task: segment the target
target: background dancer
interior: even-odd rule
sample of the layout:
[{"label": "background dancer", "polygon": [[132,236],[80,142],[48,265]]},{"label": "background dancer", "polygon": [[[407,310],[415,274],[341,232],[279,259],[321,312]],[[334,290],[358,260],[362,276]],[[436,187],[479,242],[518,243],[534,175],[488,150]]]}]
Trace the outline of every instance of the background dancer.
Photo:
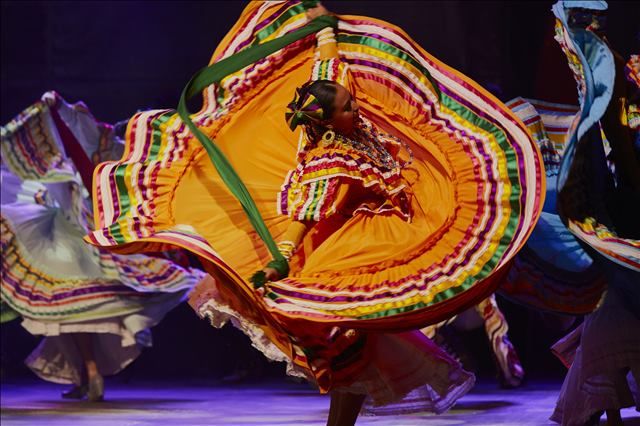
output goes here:
[{"label": "background dancer", "polygon": [[56,92],[49,92],[2,128],[2,321],[21,317],[23,327],[33,335],[41,335],[45,337],[25,362],[40,378],[57,383],[72,383],[74,387],[62,394],[63,398],[102,400],[104,393],[103,375],[116,374],[138,357],[142,347],[151,345],[150,327],[156,325],[168,311],[185,299],[186,293],[205,275],[201,272],[179,264],[164,256],[120,256],[88,245],[81,238],[91,230],[91,201],[85,185],[96,162],[118,157],[122,154],[122,143],[114,136],[112,127],[96,121],[83,103],[67,104]]}]

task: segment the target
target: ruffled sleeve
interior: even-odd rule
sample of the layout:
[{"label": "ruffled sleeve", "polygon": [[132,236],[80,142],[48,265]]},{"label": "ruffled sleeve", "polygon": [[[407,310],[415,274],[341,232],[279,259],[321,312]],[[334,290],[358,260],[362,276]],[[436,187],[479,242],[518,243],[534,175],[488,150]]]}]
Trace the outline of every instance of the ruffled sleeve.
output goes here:
[{"label": "ruffled sleeve", "polygon": [[278,201],[278,213],[289,216],[293,220],[318,222],[336,214],[351,216],[357,212],[374,214],[395,213],[407,220],[410,218],[408,202],[408,196],[405,192],[406,187],[399,169],[385,170],[372,165],[365,157],[354,150],[336,145],[329,147],[315,147],[306,152],[295,169],[289,172],[279,194]]},{"label": "ruffled sleeve", "polygon": [[335,37],[334,29],[329,27],[322,30],[317,33],[317,59],[312,69],[311,80],[331,80],[349,88],[350,80],[348,73],[348,65],[340,59],[337,43]]},{"label": "ruffled sleeve", "polygon": [[280,214],[288,215],[293,220],[319,222],[338,212],[344,213],[343,208],[346,202],[349,185],[341,181],[339,176],[322,176],[327,171],[319,170],[314,171],[312,166],[300,165],[299,167],[291,171],[287,177],[280,193],[278,206]]}]

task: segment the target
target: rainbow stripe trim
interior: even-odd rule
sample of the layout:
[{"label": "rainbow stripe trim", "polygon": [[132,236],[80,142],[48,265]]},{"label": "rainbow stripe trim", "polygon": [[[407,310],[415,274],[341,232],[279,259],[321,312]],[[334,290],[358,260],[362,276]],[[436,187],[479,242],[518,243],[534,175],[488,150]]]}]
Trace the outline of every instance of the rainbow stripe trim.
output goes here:
[{"label": "rainbow stripe trim", "polygon": [[[429,120],[459,142],[473,162],[479,183],[477,201],[482,207],[453,253],[441,262],[397,281],[380,284],[375,292],[336,292],[292,279],[282,280],[269,286],[267,308],[287,317],[332,322],[359,320],[362,326],[377,327],[377,320],[410,313],[430,306],[434,318],[451,313],[450,301],[457,298],[459,306],[491,290],[484,287],[471,291],[474,286],[506,264],[523,245],[534,226],[542,205],[545,190],[541,157],[524,124],[505,106],[470,80],[427,54],[400,29],[374,19],[345,17],[339,24],[337,37],[340,54],[355,78],[375,79],[403,97],[424,120]],[[127,245],[134,251],[142,247],[190,246],[194,238],[173,233],[174,223],[159,223],[155,212],[158,191],[167,191],[159,182],[168,166],[181,175],[191,159],[181,155],[193,140],[173,111],[151,111],[136,115],[130,122],[125,153],[121,161],[100,164],[95,175],[95,194],[96,230],[87,238],[94,244],[107,247]],[[256,89],[301,48],[310,48],[316,40],[309,38],[296,43],[224,79],[219,86],[211,86],[204,91],[205,104],[193,121],[212,135],[223,125],[229,112],[242,101],[243,94]],[[229,56],[246,46],[286,34],[305,24],[305,18],[298,2],[266,2],[247,14],[218,50],[217,60]],[[226,270],[234,269],[216,256],[210,242],[199,240],[197,252]],[[243,278],[238,277],[239,285],[248,285]]]}]

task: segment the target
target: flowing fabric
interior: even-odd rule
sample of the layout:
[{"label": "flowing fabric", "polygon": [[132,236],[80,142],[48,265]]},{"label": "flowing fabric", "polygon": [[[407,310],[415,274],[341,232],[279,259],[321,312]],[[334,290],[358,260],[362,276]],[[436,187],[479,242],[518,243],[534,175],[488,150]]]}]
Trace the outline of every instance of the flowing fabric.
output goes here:
[{"label": "flowing fabric", "polygon": [[[566,56],[577,83],[580,108],[570,127],[557,181],[558,194],[563,200],[558,204],[560,216],[571,232],[579,239],[607,258],[640,273],[640,232],[635,210],[640,198],[637,188],[630,190],[625,182],[620,180],[620,175],[610,169],[608,157],[612,150],[611,143],[622,144],[617,140],[609,141],[603,133],[602,120],[611,102],[618,103],[619,99],[612,99],[616,76],[622,70],[617,70],[613,54],[606,42],[590,30],[569,25],[569,10],[578,7],[599,10],[607,9],[606,2],[559,2],[552,7],[556,20],[556,38]],[[640,168],[640,145],[625,152],[626,160],[634,162],[636,171]],[[630,225],[623,225],[624,219],[619,219],[618,214],[628,214]],[[639,87],[636,81],[631,90],[637,93]]]},{"label": "flowing fabric", "polygon": [[[378,128],[408,143],[415,156],[412,166],[401,172],[410,201],[411,220],[385,209],[357,212],[343,220],[324,220],[308,234],[291,261],[289,278],[268,283],[263,292],[256,292],[247,279],[270,260],[269,253],[245,215],[243,209],[213,167],[206,153],[173,110],[147,111],[134,116],[127,127],[125,153],[120,161],[102,163],[94,173],[95,230],[86,238],[92,243],[124,254],[180,246],[200,256],[216,283],[215,298],[193,296],[192,304],[204,314],[207,306],[230,313],[252,336],[271,343],[283,355],[314,377],[322,390],[348,383],[355,370],[362,370],[368,331],[403,331],[438,322],[485,299],[496,287],[492,275],[504,270],[532,230],[543,204],[544,178],[541,156],[523,123],[511,111],[475,83],[427,54],[399,28],[373,18],[342,16],[336,33],[341,62],[347,65],[350,90],[359,103],[361,116]],[[295,91],[313,73],[331,72],[331,67],[314,70],[315,39],[310,35],[228,76],[203,90],[204,106],[191,120],[209,137],[224,154],[246,186],[275,241],[285,232],[292,219],[278,213],[276,198],[289,171],[296,169],[302,133],[291,133],[283,114]],[[296,2],[251,2],[213,55],[212,63],[300,29],[306,22],[303,5]],[[361,166],[343,156],[338,160],[345,168]],[[314,187],[319,201],[328,187]]]},{"label": "flowing fabric", "polygon": [[600,299],[606,283],[602,272],[573,235],[564,225],[557,213],[557,197],[556,184],[559,170],[569,136],[569,130],[578,113],[578,107],[521,98],[517,98],[506,103],[523,121],[536,141],[542,153],[547,181],[545,203],[540,217],[532,233],[522,250],[517,255],[504,281],[500,286],[497,292],[513,301],[538,309],[554,312],[578,315],[592,312]]},{"label": "flowing fabric", "polygon": [[91,229],[91,202],[78,171],[88,166],[66,154],[75,147],[73,155],[100,161],[121,154],[123,145],[114,137],[112,127],[96,121],[83,104],[68,105],[56,92],[47,92],[44,97],[2,128],[3,167],[2,172],[2,241],[3,247],[2,290],[3,302],[23,316],[46,321],[72,321],[103,318],[136,312],[153,292],[174,293],[178,300],[203,277],[201,272],[184,268],[165,258],[140,255],[125,257],[87,245],[81,238]]}]

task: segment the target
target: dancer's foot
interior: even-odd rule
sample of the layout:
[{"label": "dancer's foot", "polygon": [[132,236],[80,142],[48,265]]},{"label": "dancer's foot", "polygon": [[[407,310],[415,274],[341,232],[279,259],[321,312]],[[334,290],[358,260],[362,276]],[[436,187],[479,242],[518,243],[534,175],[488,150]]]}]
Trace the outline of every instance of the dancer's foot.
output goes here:
[{"label": "dancer's foot", "polygon": [[623,426],[623,422],[621,416],[620,410],[614,410],[616,409],[612,410],[606,410],[607,420],[607,426]]},{"label": "dancer's foot", "polygon": [[594,413],[588,420],[584,426],[597,426],[600,424],[600,420],[601,416],[605,413],[602,411],[601,411]]},{"label": "dancer's foot", "polygon": [[497,368],[500,384],[503,389],[512,389],[521,386],[524,378],[524,370],[514,347],[505,334],[502,338],[498,338],[493,342],[494,358]]},{"label": "dancer's foot", "polygon": [[88,400],[91,402],[99,402],[104,400],[104,383],[103,379],[101,375],[97,374],[89,379],[88,392]]},{"label": "dancer's foot", "polygon": [[87,395],[88,391],[88,385],[74,385],[73,387],[61,393],[61,397],[64,399],[83,399]]},{"label": "dancer's foot", "polygon": [[514,376],[508,377],[506,377],[502,374],[498,374],[498,378],[500,385],[501,389],[512,389],[517,388],[521,386],[523,382],[523,378]]}]

